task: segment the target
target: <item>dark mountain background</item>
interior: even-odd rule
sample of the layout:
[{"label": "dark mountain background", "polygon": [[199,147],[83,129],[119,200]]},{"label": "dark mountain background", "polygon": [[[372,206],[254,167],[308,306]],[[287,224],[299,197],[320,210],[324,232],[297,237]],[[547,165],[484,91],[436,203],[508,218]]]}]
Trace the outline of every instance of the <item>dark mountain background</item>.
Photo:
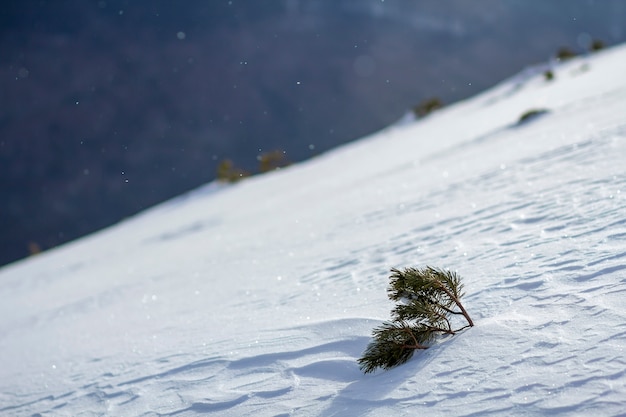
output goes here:
[{"label": "dark mountain background", "polygon": [[114,223],[127,216],[214,179],[218,162],[228,158],[244,169],[255,171],[259,154],[276,149],[284,150],[291,161],[298,161],[377,130],[399,119],[407,110],[425,98],[436,96],[448,103],[470,96],[534,63],[548,61],[561,46],[581,53],[594,38],[609,45],[625,41],[626,3],[620,0],[558,0],[547,2],[516,0],[445,1],[431,0],[190,0],[182,1],[148,0],[7,0],[0,10],[0,265],[28,255],[30,250],[46,249]]}]

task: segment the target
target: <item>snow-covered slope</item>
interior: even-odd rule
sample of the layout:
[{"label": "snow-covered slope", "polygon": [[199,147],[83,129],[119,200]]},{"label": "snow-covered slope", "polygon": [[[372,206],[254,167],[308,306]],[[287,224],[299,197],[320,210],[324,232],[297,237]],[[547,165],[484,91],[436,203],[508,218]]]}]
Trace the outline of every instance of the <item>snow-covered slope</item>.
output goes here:
[{"label": "snow-covered slope", "polygon": [[[478,96],[438,112],[412,125],[396,126],[309,161],[228,187],[211,185],[154,208],[105,231],[0,270],[0,416],[193,416],[201,414],[227,416],[438,416],[626,415],[626,92],[626,47],[619,47],[557,66],[553,82],[528,71]],[[390,316],[386,290],[390,268],[426,265],[455,269],[463,277],[467,294],[463,302],[477,325],[414,356],[407,364],[387,372],[363,375],[356,364],[375,326]],[[547,111],[520,124],[520,116],[532,109]]]}]

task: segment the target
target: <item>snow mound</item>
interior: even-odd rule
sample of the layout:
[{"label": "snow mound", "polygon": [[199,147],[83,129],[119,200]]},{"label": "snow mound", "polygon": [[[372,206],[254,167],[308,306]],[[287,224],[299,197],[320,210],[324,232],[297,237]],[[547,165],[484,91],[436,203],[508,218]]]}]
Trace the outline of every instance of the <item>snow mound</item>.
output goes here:
[{"label": "snow mound", "polygon": [[[390,128],[306,162],[227,187],[213,185],[154,208],[109,229],[0,270],[0,414],[15,416],[194,416],[200,414],[226,416],[410,416],[421,414],[448,416],[591,414],[622,416],[626,407],[626,201],[626,77],[626,47],[619,47],[554,67],[554,81],[527,71],[474,98],[439,111],[417,122]],[[426,265],[455,269],[463,277],[466,293],[463,303],[477,325],[414,355],[407,365],[365,376],[355,363],[369,341],[372,329],[390,316],[386,290],[390,268]],[[520,124],[522,114],[539,109],[541,116]]]}]

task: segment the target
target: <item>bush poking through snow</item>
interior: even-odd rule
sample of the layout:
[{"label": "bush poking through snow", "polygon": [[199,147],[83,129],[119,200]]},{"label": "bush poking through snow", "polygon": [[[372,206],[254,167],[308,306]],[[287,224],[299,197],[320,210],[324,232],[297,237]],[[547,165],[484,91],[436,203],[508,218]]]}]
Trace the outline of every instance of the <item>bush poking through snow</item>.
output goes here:
[{"label": "bush poking through snow", "polygon": [[591,43],[590,47],[590,51],[592,52],[596,52],[601,50],[605,48],[605,44],[602,40],[596,39],[594,39]]},{"label": "bush poking through snow", "polygon": [[417,105],[413,107],[413,111],[415,115],[419,118],[425,117],[434,111],[439,109],[444,106],[443,102],[437,97],[433,97],[423,101]]},{"label": "bush poking through snow", "polygon": [[[388,290],[388,297],[399,304],[392,310],[392,321],[384,323],[373,330],[373,340],[367,347],[362,357],[358,360],[361,370],[365,373],[370,373],[380,367],[386,370],[404,363],[410,359],[416,349],[427,349],[429,344],[439,335],[453,335],[466,328],[475,325],[459,300],[463,296],[461,278],[455,272],[429,267],[421,269],[415,268],[407,268],[402,271],[392,268]],[[468,322],[464,326],[454,329],[450,316],[462,316]]]},{"label": "bush poking through snow", "polygon": [[267,152],[260,154],[257,158],[259,165],[259,172],[262,173],[268,172],[288,166],[290,163],[286,157],[286,151],[275,150],[273,151]]},{"label": "bush poking through snow", "polygon": [[218,164],[217,169],[217,180],[223,182],[229,182],[231,183],[236,182],[250,175],[249,173],[242,169],[235,167],[233,163],[230,159],[225,159]]},{"label": "bush poking through snow", "polygon": [[522,114],[519,118],[519,119],[517,123],[518,126],[529,122],[536,119],[537,118],[548,113],[548,109],[530,109]]},{"label": "bush poking through snow", "polygon": [[559,61],[565,61],[573,58],[577,56],[577,54],[573,51],[567,47],[562,47],[557,51],[556,55],[556,59]]},{"label": "bush poking through snow", "polygon": [[547,81],[552,81],[554,78],[554,72],[551,70],[546,70],[543,75],[544,75],[544,79]]}]

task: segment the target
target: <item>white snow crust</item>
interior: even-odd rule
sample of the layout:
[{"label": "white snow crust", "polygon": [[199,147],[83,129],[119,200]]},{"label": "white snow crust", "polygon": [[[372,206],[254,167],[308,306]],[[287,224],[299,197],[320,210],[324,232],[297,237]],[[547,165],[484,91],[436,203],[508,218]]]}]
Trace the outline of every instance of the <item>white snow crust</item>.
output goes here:
[{"label": "white snow crust", "polygon": [[[230,186],[211,184],[153,208],[108,229],[0,270],[0,416],[473,416],[626,415],[626,46],[621,46],[554,66],[555,80],[545,81],[541,67],[527,70],[480,95],[441,110],[421,120],[389,128],[311,160]],[[390,268],[428,265],[456,270],[463,279],[466,295],[462,301],[477,325],[453,337],[444,338],[400,367],[364,376],[356,363],[370,339],[372,329],[388,318],[392,305],[386,294]],[[545,111],[521,124],[519,116],[532,109]]]}]

